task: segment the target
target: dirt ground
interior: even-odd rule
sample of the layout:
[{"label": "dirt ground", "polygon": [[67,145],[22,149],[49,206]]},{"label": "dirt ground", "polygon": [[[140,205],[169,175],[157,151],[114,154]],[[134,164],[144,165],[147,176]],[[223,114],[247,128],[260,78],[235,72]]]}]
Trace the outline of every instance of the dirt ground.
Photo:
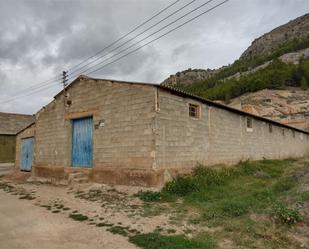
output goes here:
[{"label": "dirt ground", "polygon": [[31,183],[24,181],[8,180],[0,177],[0,249],[34,249],[63,248],[67,249],[102,248],[129,248],[138,248],[128,241],[128,236],[156,231],[174,234],[197,230],[183,219],[183,214],[189,211],[181,209],[181,203],[176,204],[179,208],[171,207],[164,204],[153,205],[142,201],[134,196],[141,188],[118,186],[113,187],[101,184],[92,183],[76,184],[72,186],[58,186],[47,184]]},{"label": "dirt ground", "polygon": [[54,214],[38,206],[34,206],[32,201],[21,200],[0,190],[0,248],[3,249],[56,249],[83,249],[87,248],[91,249],[114,248],[137,248],[129,243],[125,237],[112,234],[106,231],[97,229],[96,227],[72,220],[62,215]]}]

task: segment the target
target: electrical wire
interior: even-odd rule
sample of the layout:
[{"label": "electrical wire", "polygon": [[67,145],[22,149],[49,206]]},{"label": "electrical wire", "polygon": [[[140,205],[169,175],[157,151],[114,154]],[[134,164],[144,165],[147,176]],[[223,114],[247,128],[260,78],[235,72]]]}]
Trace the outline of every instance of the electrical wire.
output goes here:
[{"label": "electrical wire", "polygon": [[148,23],[155,18],[173,6],[181,0],[177,0],[172,3],[158,12],[154,15],[140,24],[138,25],[130,31],[116,40],[111,43],[103,48],[93,55],[85,59],[76,65],[68,69],[68,71],[72,70],[81,65],[87,61],[95,57],[107,49],[118,43],[120,41],[127,37],[131,34],[137,30],[141,27]]},{"label": "electrical wire", "polygon": [[[166,20],[179,12],[195,2],[197,0],[193,0],[191,1],[180,8],[176,10],[170,14],[152,25],[146,29],[139,33],[134,36],[128,40],[124,42],[118,46],[107,53],[98,57],[97,58],[74,70],[69,70],[71,74],[73,74],[78,71],[97,61],[120,48],[124,46],[135,39],[158,25]],[[104,51],[105,49],[100,51],[100,53]],[[108,47],[110,47],[109,45]],[[99,54],[98,52],[97,54]]]},{"label": "electrical wire", "polygon": [[187,24],[213,10],[224,4],[230,0],[226,0],[205,11],[194,17],[183,23],[179,25],[167,32],[152,40],[141,46],[137,48],[118,58],[117,59],[102,66],[87,73],[90,74],[96,72],[109,65],[114,63],[127,56],[135,52],[152,43],[171,33]]},{"label": "electrical wire", "polygon": [[[142,39],[141,39],[129,46],[115,54],[90,67],[84,70],[83,70],[76,75],[76,73],[73,77],[73,78],[77,76],[78,75],[88,72],[88,70],[93,68],[104,63],[104,62],[109,60],[119,55],[133,47],[143,41],[160,32],[170,26],[176,23],[180,20],[191,14],[196,11],[200,9],[206,5],[214,1],[215,0],[208,0],[208,1],[202,4],[190,11],[171,22],[152,33]],[[108,55],[107,53],[106,55]]]},{"label": "electrical wire", "polygon": [[[161,10],[151,17],[145,20],[145,21],[138,25],[130,31],[110,44],[99,51],[95,54],[82,61],[76,65],[70,68],[69,70],[71,70],[83,64],[88,61],[88,60],[93,58],[107,49],[118,43],[118,42],[122,40],[137,30],[141,27],[148,23],[155,18],[176,4],[181,0],[177,0],[173,2],[166,7]],[[60,80],[63,78],[59,78],[55,79],[55,77],[54,77],[49,80],[36,84],[33,85],[28,88],[23,89],[21,93],[13,96],[14,97],[18,97],[21,95],[23,96],[25,93],[25,91],[31,91],[31,90],[43,87],[46,85],[50,85],[45,83],[52,81]],[[4,103],[8,101],[6,100],[2,101],[0,101],[0,103]],[[12,101],[12,99],[7,100],[10,101]]]}]

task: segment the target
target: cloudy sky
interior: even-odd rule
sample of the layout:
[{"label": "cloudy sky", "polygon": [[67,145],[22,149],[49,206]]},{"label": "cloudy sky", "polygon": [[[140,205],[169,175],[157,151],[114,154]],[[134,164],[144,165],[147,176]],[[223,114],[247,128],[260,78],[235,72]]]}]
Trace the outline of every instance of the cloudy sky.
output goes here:
[{"label": "cloudy sky", "polygon": [[[77,68],[69,69],[98,52],[176,0],[48,0],[0,0],[0,112],[35,113],[41,106],[46,105],[61,88],[59,76],[63,70],[69,70],[69,78],[74,78],[81,72],[86,75],[104,78],[160,83],[171,74],[190,68],[214,68],[231,63],[250,45],[253,39],[288,21],[308,12],[309,8],[308,0],[232,0],[204,15],[174,32],[128,56],[110,65],[106,64],[114,60],[157,37],[180,24],[219,3],[224,0],[215,0],[156,34],[133,46],[137,42],[171,22],[206,2],[206,0],[180,0],[167,10],[113,46],[103,51],[102,69],[94,73],[89,72],[99,67],[88,68],[102,61],[98,60],[81,69]],[[123,44],[127,40],[137,35],[186,4],[190,5],[117,50],[115,48]],[[130,49],[119,53],[131,45]],[[94,57],[90,62],[98,57]]]}]

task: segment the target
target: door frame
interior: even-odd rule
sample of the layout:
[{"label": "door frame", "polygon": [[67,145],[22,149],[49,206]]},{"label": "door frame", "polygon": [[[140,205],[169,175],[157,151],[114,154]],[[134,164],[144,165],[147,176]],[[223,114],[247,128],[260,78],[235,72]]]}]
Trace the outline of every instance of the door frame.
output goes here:
[{"label": "door frame", "polygon": [[[29,172],[33,171],[32,170],[34,158],[34,145],[35,137],[33,136],[29,136],[31,137],[24,137],[20,139],[20,158],[19,167],[20,171]],[[31,139],[32,143],[31,141],[32,146],[31,161],[30,170],[26,169],[24,169],[22,168],[23,156],[22,152],[23,146],[23,141]]]},{"label": "door frame", "polygon": [[[71,134],[70,138],[71,142],[70,143],[70,152],[71,150],[70,156],[71,154],[70,163],[70,167],[76,169],[92,169],[93,167],[94,155],[93,151],[94,145],[94,119],[93,115],[89,115],[85,116],[80,116],[70,119],[71,125]],[[74,148],[73,150],[74,142],[73,136],[74,132],[74,121],[77,120],[84,119],[88,119],[86,118],[91,118],[92,120],[92,135],[91,139],[92,145],[92,153],[91,162],[89,166],[74,166],[73,163],[73,158]]]}]

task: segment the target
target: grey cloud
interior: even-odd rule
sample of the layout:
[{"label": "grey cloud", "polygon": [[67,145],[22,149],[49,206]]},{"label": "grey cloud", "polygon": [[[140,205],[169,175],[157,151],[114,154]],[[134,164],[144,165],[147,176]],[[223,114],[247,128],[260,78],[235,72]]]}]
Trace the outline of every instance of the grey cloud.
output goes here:
[{"label": "grey cloud", "polygon": [[[14,0],[8,1],[0,0],[0,101],[4,100],[30,85],[46,80],[95,53],[173,1],[159,0],[117,0],[113,1],[103,0]],[[160,82],[173,73],[189,68],[214,68],[233,62],[250,43],[253,39],[298,16],[308,12],[307,0],[231,0],[225,5],[134,54],[97,72],[92,76],[127,80]],[[32,97],[30,102],[27,97],[19,98],[15,101],[0,105],[0,111],[13,111],[31,113],[36,111],[43,105],[47,103],[60,88],[56,86]],[[175,8],[183,5],[190,0],[181,0]],[[205,1],[197,0],[193,8]]]}]

